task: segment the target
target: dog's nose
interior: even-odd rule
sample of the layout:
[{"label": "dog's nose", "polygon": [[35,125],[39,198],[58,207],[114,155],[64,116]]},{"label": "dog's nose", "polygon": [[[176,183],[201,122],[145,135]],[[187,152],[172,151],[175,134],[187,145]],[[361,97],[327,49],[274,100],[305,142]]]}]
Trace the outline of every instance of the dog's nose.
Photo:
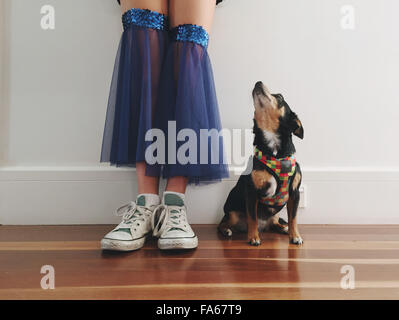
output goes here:
[{"label": "dog's nose", "polygon": [[257,83],[256,81],[255,88],[263,88],[263,84],[262,81],[258,81]]}]

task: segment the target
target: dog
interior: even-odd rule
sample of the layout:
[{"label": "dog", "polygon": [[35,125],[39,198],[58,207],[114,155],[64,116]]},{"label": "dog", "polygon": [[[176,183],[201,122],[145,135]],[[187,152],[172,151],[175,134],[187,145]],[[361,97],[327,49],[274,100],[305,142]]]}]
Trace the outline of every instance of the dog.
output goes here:
[{"label": "dog", "polygon": [[[271,94],[268,88],[260,81],[255,84],[252,94],[255,109],[253,130],[254,136],[254,154],[250,160],[252,164],[252,170],[250,174],[241,175],[236,185],[230,192],[224,206],[224,216],[217,229],[225,236],[230,237],[235,232],[247,232],[249,245],[258,246],[262,243],[258,232],[268,230],[272,230],[282,233],[289,234],[289,239],[292,244],[301,245],[303,241],[297,226],[297,212],[300,199],[299,187],[302,181],[302,175],[300,166],[295,157],[295,147],[292,141],[292,134],[303,140],[304,132],[302,124],[298,117],[290,108],[281,94]],[[287,205],[288,219],[288,225],[283,219],[279,218],[279,212]]]}]

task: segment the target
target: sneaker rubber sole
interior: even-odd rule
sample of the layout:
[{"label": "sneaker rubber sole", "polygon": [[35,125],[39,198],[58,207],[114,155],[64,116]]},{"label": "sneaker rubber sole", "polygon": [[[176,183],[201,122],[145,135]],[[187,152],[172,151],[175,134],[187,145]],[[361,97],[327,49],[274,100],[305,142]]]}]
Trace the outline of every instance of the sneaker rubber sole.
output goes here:
[{"label": "sneaker rubber sole", "polygon": [[162,238],[158,239],[158,248],[162,250],[186,249],[193,249],[197,247],[198,245],[198,239],[196,235],[195,237],[191,238]]},{"label": "sneaker rubber sole", "polygon": [[101,241],[101,246],[102,250],[119,251],[132,251],[137,250],[143,247],[146,239],[146,237],[129,241],[112,239],[104,238]]}]

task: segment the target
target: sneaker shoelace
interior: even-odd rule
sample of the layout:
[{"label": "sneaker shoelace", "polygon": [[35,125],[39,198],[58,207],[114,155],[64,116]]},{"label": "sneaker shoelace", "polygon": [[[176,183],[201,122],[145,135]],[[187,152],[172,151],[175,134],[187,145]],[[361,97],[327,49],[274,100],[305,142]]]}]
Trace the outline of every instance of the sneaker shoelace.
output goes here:
[{"label": "sneaker shoelace", "polygon": [[140,226],[140,222],[145,222],[146,218],[152,215],[152,211],[148,208],[143,206],[138,206],[135,202],[131,202],[131,203],[124,205],[117,209],[115,215],[117,216],[121,216],[122,218],[122,222],[120,226],[119,224],[119,228],[124,226],[129,227],[130,227],[135,224],[136,226]]},{"label": "sneaker shoelace", "polygon": [[170,232],[168,231],[179,230],[187,233],[188,225],[186,214],[186,207],[172,206],[161,204],[154,210],[151,221],[151,225],[153,230],[153,235],[157,237],[161,236],[164,231]]}]

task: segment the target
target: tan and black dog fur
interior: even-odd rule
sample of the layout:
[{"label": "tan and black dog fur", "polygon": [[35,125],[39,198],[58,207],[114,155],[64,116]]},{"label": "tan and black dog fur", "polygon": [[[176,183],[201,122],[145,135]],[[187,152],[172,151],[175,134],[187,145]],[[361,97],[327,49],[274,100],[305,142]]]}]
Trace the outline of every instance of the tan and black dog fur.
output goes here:
[{"label": "tan and black dog fur", "polygon": [[[289,197],[287,202],[288,224],[283,220],[279,218],[279,211],[285,206],[273,207],[260,202],[261,199],[273,196],[278,188],[278,183],[275,178],[258,159],[252,157],[252,173],[245,175],[241,175],[235,187],[231,190],[224,206],[224,216],[217,229],[225,236],[231,236],[234,231],[248,232],[248,240],[251,245],[261,245],[259,231],[272,230],[283,233],[288,233],[290,242],[298,245],[303,243],[297,227],[297,213],[300,197],[299,189],[302,178],[300,166],[297,161],[295,171],[291,178],[289,192]],[[304,133],[303,127],[298,117],[290,108],[281,94],[271,94],[267,87],[261,82],[257,82],[252,92],[255,110],[254,115],[254,144],[264,155],[282,158],[293,155],[296,151],[292,139],[292,134],[303,139]]]}]

